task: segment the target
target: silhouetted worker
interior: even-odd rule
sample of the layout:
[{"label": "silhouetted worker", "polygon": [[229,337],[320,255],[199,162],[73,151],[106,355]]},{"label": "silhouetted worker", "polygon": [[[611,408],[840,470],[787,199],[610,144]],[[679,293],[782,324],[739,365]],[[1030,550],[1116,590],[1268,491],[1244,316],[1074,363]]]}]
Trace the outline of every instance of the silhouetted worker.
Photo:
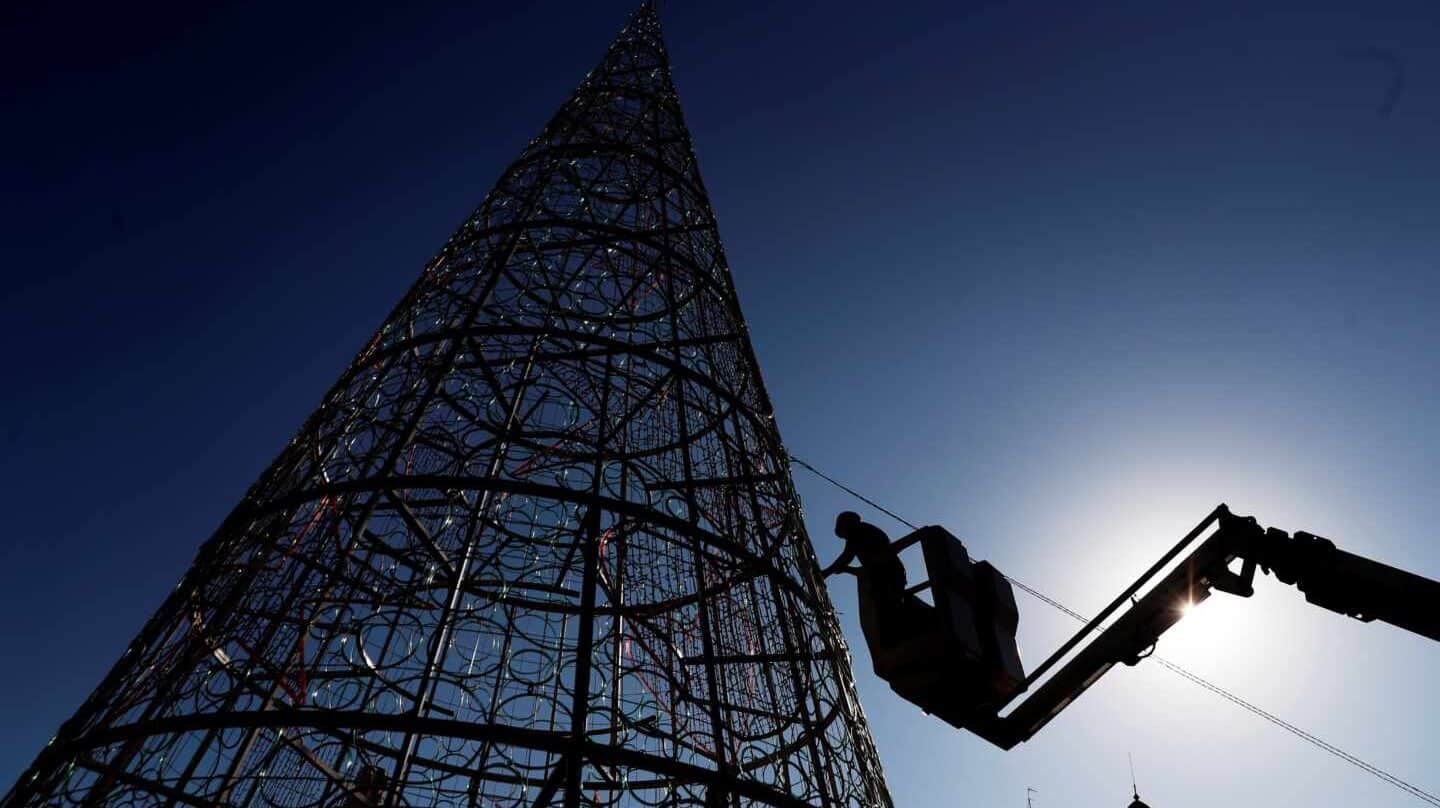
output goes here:
[{"label": "silhouetted worker", "polygon": [[[857,512],[845,511],[837,516],[834,533],[845,541],[845,548],[839,557],[821,572],[826,577],[839,572],[862,573],[876,607],[877,616],[886,633],[890,632],[891,617],[897,613],[904,599],[906,576],[904,566],[885,532],[872,524],[862,521]],[[850,562],[856,559],[860,562],[860,569],[849,567]]]},{"label": "silhouetted worker", "polygon": [[344,808],[366,808],[370,806],[380,806],[384,804],[388,777],[384,769],[376,765],[366,763],[361,769],[356,778],[353,790],[344,804]]}]

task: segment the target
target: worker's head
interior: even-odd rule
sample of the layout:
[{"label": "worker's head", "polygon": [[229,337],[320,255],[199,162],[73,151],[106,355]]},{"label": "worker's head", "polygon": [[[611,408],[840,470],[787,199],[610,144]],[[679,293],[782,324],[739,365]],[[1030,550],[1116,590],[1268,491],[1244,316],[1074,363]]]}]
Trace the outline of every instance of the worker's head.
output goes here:
[{"label": "worker's head", "polygon": [[837,516],[835,524],[834,532],[837,537],[846,538],[861,523],[861,519],[858,513],[851,511],[844,511]]},{"label": "worker's head", "polygon": [[378,804],[383,799],[388,779],[386,771],[379,766],[372,764],[366,764],[361,769],[356,779],[356,790],[358,794],[374,804]]}]

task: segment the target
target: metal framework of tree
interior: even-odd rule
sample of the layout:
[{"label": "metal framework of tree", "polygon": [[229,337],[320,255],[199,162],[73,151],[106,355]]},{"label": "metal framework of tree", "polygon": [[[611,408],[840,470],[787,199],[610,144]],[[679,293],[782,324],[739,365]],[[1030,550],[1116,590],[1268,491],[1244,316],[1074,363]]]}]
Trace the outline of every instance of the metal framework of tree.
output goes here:
[{"label": "metal framework of tree", "polygon": [[851,679],[847,650],[821,581],[672,80],[655,11],[648,3],[636,12],[600,62],[456,232],[284,450],[202,549],[189,571],[92,695],[23,774],[4,805],[526,806],[719,805],[888,806],[890,801]]}]

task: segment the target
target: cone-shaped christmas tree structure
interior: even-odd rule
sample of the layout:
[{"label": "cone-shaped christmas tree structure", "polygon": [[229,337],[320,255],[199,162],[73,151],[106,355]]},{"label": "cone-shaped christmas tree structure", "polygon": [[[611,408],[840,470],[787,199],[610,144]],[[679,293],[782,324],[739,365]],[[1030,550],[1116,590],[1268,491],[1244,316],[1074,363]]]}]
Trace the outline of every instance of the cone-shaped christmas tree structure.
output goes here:
[{"label": "cone-shaped christmas tree structure", "polygon": [[598,65],[457,231],[290,443],[200,552],[191,569],[90,698],[23,774],[4,804],[328,806],[888,805],[889,800],[849,673],[847,652],[821,582],[669,70],[654,9],[639,9]]}]

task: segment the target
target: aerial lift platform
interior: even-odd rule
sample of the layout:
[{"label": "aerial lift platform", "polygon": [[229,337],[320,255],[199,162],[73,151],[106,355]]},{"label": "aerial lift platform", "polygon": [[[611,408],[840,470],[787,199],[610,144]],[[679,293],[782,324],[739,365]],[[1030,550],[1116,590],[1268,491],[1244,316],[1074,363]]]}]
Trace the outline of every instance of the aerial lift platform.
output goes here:
[{"label": "aerial lift platform", "polygon": [[[859,575],[859,617],[876,672],[898,695],[958,728],[965,729],[1006,750],[1029,739],[1117,663],[1134,665],[1150,653],[1162,634],[1214,591],[1250,597],[1257,568],[1301,590],[1312,604],[1367,622],[1377,619],[1440,642],[1440,583],[1342,550],[1327,539],[1312,534],[1261,527],[1254,518],[1235,515],[1222,503],[1150,568],[1027,677],[1017,647],[1018,610],[1009,580],[988,562],[971,560],[962,542],[939,526],[923,527],[891,544],[897,553],[919,544],[928,579],[908,589],[898,614],[882,620],[863,570]],[[930,604],[918,596],[928,589]],[[1131,605],[1106,625],[1127,603]]]}]

